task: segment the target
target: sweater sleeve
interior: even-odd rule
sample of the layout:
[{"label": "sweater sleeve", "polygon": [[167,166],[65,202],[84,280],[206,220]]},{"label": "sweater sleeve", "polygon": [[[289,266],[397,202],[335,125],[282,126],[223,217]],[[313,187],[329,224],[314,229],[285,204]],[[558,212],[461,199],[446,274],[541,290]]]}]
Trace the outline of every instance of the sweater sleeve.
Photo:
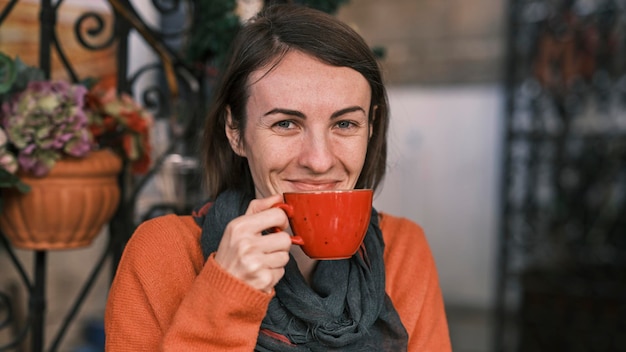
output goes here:
[{"label": "sweater sleeve", "polygon": [[386,289],[409,335],[408,352],[442,352],[451,351],[451,346],[443,299],[439,283],[435,262],[423,231],[421,227],[407,219],[394,217],[387,214],[382,214],[381,227],[385,242],[384,258],[386,269]]},{"label": "sweater sleeve", "polygon": [[148,221],[140,226],[127,244],[109,293],[105,315],[106,351],[204,351],[209,350],[232,351],[250,351],[254,349],[261,323],[272,295],[258,291],[233,277],[222,269],[211,256],[205,263],[198,243],[200,231],[191,218],[170,215]]}]

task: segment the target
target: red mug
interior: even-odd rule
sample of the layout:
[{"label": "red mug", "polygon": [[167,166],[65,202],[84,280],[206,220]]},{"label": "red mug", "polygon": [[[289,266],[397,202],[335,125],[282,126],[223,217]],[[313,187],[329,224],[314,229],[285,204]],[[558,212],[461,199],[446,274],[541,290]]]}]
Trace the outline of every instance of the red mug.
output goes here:
[{"label": "red mug", "polygon": [[[278,203],[273,206],[284,210],[288,217],[293,234],[292,243],[301,246],[305,254],[313,259],[321,259],[325,260],[350,258],[358,249],[361,244],[369,226],[374,192],[370,189],[356,189],[353,190],[311,191],[303,192],[287,192],[283,194],[284,203]],[[274,233],[281,229],[273,229]]]}]

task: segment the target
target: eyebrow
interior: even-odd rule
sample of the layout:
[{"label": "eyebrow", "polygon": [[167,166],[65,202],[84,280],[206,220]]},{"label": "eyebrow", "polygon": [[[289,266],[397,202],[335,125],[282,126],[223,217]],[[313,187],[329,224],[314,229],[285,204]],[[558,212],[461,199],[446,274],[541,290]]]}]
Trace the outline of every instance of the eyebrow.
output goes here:
[{"label": "eyebrow", "polygon": [[[275,108],[262,115],[267,116],[274,114],[283,114],[293,116],[304,119],[306,118],[305,114],[297,110],[286,109],[280,108]],[[357,111],[362,111],[365,115],[365,110],[359,106],[352,106],[339,110],[335,112],[331,115],[331,119],[339,117],[345,114]]]}]

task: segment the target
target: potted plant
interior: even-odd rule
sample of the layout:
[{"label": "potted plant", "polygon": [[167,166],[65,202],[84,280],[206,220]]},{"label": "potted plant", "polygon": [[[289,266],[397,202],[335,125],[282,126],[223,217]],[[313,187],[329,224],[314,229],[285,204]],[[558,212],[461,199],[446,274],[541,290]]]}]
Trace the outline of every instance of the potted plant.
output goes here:
[{"label": "potted plant", "polygon": [[0,52],[2,82],[0,89],[2,108],[0,116],[0,184],[2,188],[0,216],[0,229],[16,247],[40,250],[74,248],[88,245],[110,219],[118,206],[120,195],[118,179],[124,160],[137,172],[144,172],[150,162],[148,133],[151,117],[129,97],[117,95],[114,89],[105,89],[97,83],[94,87],[58,80],[45,80],[36,68],[26,66],[18,59],[13,60]]}]

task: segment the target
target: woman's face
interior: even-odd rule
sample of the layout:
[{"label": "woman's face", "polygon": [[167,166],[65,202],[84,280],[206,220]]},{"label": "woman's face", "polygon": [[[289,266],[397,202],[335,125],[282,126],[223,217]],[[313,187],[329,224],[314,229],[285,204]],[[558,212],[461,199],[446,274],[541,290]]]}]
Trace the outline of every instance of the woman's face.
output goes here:
[{"label": "woman's face", "polygon": [[256,197],[260,198],[291,191],[328,190],[333,189],[353,189],[358,179],[365,160],[368,141],[371,134],[368,117],[371,95],[371,91],[367,81],[361,74],[351,68],[330,66],[300,52],[290,51],[274,69],[267,73],[267,68],[253,72],[249,79],[249,99],[247,103],[247,121],[242,141],[237,130],[226,127],[226,132],[234,151],[239,155],[247,158],[255,186]]}]

